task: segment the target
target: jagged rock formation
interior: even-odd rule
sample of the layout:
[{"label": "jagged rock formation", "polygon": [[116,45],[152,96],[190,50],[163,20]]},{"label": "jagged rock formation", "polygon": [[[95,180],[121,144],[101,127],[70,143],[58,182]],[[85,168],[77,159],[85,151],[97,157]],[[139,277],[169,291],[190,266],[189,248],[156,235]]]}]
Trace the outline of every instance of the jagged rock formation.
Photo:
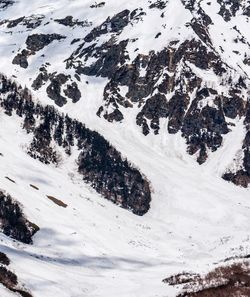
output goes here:
[{"label": "jagged rock formation", "polygon": [[[86,77],[101,77],[107,80],[103,93],[103,102],[96,112],[97,116],[102,117],[110,122],[124,122],[132,109],[138,110],[135,120],[144,135],[161,133],[161,121],[167,120],[167,133],[174,134],[180,133],[186,140],[188,153],[194,156],[199,164],[205,163],[209,155],[222,146],[225,135],[230,134],[232,121],[244,119],[246,136],[242,149],[242,163],[237,173],[225,168],[224,178],[246,187],[249,183],[248,156],[249,147],[248,136],[247,104],[250,80],[249,56],[250,42],[244,28],[248,22],[250,7],[249,1],[204,1],[178,0],[175,5],[184,15],[178,26],[174,23],[169,28],[168,21],[174,1],[147,1],[144,7],[125,8],[96,23],[86,18],[82,20],[69,14],[48,20],[44,14],[31,15],[5,19],[0,24],[10,33],[22,34],[28,30],[32,31],[25,36],[25,44],[19,48],[12,61],[13,64],[29,70],[29,61],[36,58],[44,62],[31,80],[31,87],[36,91],[44,90],[46,94],[57,106],[62,107],[70,103],[77,103],[84,100],[83,84]],[[62,67],[56,72],[51,62],[46,61],[46,53],[49,48],[62,45],[68,42],[72,48],[69,53],[61,63]],[[139,38],[136,30],[151,21],[156,14],[161,24],[158,32],[145,32]],[[214,30],[218,17],[228,31],[216,35]],[[142,49],[141,44],[148,39],[155,39],[156,49],[148,47]],[[105,1],[90,5],[91,12],[95,9],[100,10],[106,7]],[[52,23],[57,25],[55,32],[48,34],[43,32],[43,25],[46,29]],[[39,29],[40,33],[34,32],[33,29]],[[7,0],[6,7],[11,4]],[[236,22],[240,18],[242,24]],[[133,33],[130,38],[129,29]],[[81,27],[81,36],[78,34]]]},{"label": "jagged rock formation", "polygon": [[1,0],[0,3],[0,9],[5,9],[14,4],[14,1],[12,0]]},{"label": "jagged rock formation", "polygon": [[42,105],[34,103],[27,89],[22,90],[14,83],[2,76],[1,79],[2,83],[0,93],[0,106],[8,116],[12,116],[14,113],[23,119],[23,127],[27,133],[32,134],[33,138],[28,150],[28,154],[46,164],[54,163],[58,164],[60,160],[60,155],[57,151],[56,146],[62,147],[64,149],[66,156],[71,154],[71,150],[75,148],[79,151],[78,166],[79,173],[83,176],[83,180],[91,185],[95,190],[106,198],[138,215],[143,215],[149,210],[151,197],[149,184],[139,171],[131,166],[126,159],[123,159],[119,152],[113,147],[100,135],[96,132],[90,130],[81,123],[72,119],[67,115],[61,115],[54,107],[50,106],[43,107]]},{"label": "jagged rock formation", "polygon": [[14,58],[12,62],[13,64],[18,65],[23,68],[27,68],[28,66],[28,62],[27,60],[29,56],[35,55],[35,53],[41,50],[45,47],[49,45],[51,43],[56,40],[60,40],[65,38],[66,37],[61,35],[53,33],[55,34],[37,34],[29,35],[26,41],[26,48],[22,49],[21,53],[18,53]]},{"label": "jagged rock formation", "polygon": [[13,198],[9,195],[4,194],[4,192],[0,191],[0,228],[3,233],[8,236],[24,243],[28,244],[32,243],[32,237],[39,229],[39,227],[29,221],[25,218],[23,213],[19,204],[13,200]]},{"label": "jagged rock formation", "polygon": [[73,19],[73,16],[66,16],[65,18],[61,19],[55,19],[55,23],[56,22],[62,25],[71,27],[78,26],[84,27],[92,25],[86,21],[80,21],[77,19]]},{"label": "jagged rock formation", "polygon": [[[58,18],[48,20],[45,15],[40,14],[2,20],[1,25],[10,33],[22,34],[31,29],[23,46],[19,48],[13,59],[13,64],[29,70],[29,60],[33,59],[44,60],[40,67],[31,80],[31,86],[36,91],[44,90],[48,97],[52,99],[57,106],[62,107],[72,102],[84,101],[83,80],[87,77],[101,77],[108,80],[103,92],[103,102],[96,113],[110,122],[120,122],[125,121],[132,108],[139,109],[134,119],[144,135],[160,133],[162,120],[168,120],[166,133],[175,134],[180,133],[186,140],[188,153],[195,156],[199,164],[205,163],[209,155],[223,145],[224,136],[230,133],[232,121],[247,117],[247,105],[249,86],[249,56],[250,42],[244,29],[247,25],[250,8],[248,1],[202,1],[180,0],[176,1],[145,1],[144,8],[134,5],[134,9],[124,9],[108,16],[96,23],[86,18],[82,20],[68,14]],[[69,55],[61,62],[63,66],[56,72],[51,62],[46,61],[46,52],[50,47],[63,45],[68,42],[72,48]],[[224,178],[244,186],[249,185],[248,161],[248,134],[242,148],[245,156],[238,174],[225,172]],[[150,22],[157,14],[160,21],[159,31],[153,33],[153,28],[138,37],[137,28],[143,28],[142,24]],[[174,22],[170,28],[168,24],[170,12],[176,5],[184,16],[177,27]],[[228,31],[216,35],[214,29],[217,25],[218,17]],[[106,8],[105,1],[90,5],[90,11]],[[55,32],[48,34],[43,33],[43,25],[46,29],[52,23],[57,25]],[[142,48],[141,43],[147,43],[148,39],[153,39],[157,49],[148,47]],[[13,1],[4,1],[6,9]],[[246,132],[249,128],[245,119]],[[32,31],[39,28],[40,33]],[[38,58],[38,52],[44,53]],[[242,24],[236,22],[240,18]],[[130,38],[129,30],[133,32]]]},{"label": "jagged rock formation", "polygon": [[[104,90],[104,98],[105,104],[99,108],[97,115],[102,116],[110,122],[124,120],[123,107],[128,109],[138,105],[141,109],[136,118],[137,124],[142,127],[143,134],[147,135],[152,132],[158,135],[160,128],[160,122],[162,118],[168,119],[168,133],[173,134],[180,132],[186,139],[188,153],[196,155],[199,165],[207,161],[209,151],[215,151],[222,146],[224,135],[230,133],[230,119],[246,117],[247,113],[247,94],[249,79],[244,72],[241,76],[229,67],[223,60],[211,41],[209,30],[212,21],[202,8],[200,3],[192,1],[182,1],[184,6],[192,13],[193,18],[186,26],[192,29],[195,37],[182,42],[177,40],[170,42],[166,48],[159,52],[152,51],[147,55],[138,54],[135,59],[131,60],[126,50],[131,40],[122,40],[118,38],[124,28],[133,20],[132,15],[136,15],[136,11],[123,11],[93,30],[85,37],[83,42],[67,61],[67,67],[76,69],[78,75],[86,75],[107,77],[109,81]],[[246,140],[243,147],[245,155],[243,165],[242,178],[230,178],[231,174],[223,177],[246,187],[249,182],[249,173],[247,169],[248,142]],[[220,82],[220,87],[214,86],[209,87],[204,78],[198,73],[197,68],[204,72],[211,71]],[[107,38],[102,45],[98,44],[99,37],[108,32],[104,29],[108,22],[112,26],[113,19],[119,24],[115,30],[111,28],[112,36]],[[168,1],[154,1],[148,8],[163,10],[167,7]],[[230,8],[232,17],[241,7],[245,13],[246,9],[239,2],[235,2]],[[225,3],[218,1],[221,6],[220,15],[229,15]],[[239,42],[247,44],[240,31],[235,26],[234,30],[239,34]],[[92,57],[95,61],[88,67],[88,61]],[[137,17],[143,18],[145,14],[142,10]],[[227,92],[221,92],[217,90],[222,88]],[[246,132],[249,127],[246,123]],[[224,17],[227,22],[228,17]]]}]

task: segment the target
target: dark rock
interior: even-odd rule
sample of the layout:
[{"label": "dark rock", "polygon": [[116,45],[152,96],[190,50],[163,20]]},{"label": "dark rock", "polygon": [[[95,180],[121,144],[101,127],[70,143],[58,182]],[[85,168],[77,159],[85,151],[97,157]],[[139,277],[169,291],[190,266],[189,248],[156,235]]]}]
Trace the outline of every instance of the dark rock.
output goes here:
[{"label": "dark rock", "polygon": [[123,120],[124,118],[122,113],[117,109],[115,109],[112,113],[108,114],[105,114],[104,117],[106,119],[110,122],[115,122],[113,121],[119,122]]},{"label": "dark rock", "polygon": [[13,28],[17,26],[17,25],[21,25],[26,26],[27,29],[34,29],[40,26],[44,17],[45,16],[38,15],[40,16],[33,15],[29,17],[22,17],[12,20],[6,20],[5,23],[7,23],[7,28]]},{"label": "dark rock", "polygon": [[234,97],[224,97],[224,95],[222,99],[223,101],[223,109],[225,116],[230,118],[234,119],[239,115],[240,117],[244,115],[245,110],[244,105],[242,98],[241,98],[235,94],[234,93]]},{"label": "dark rock", "polygon": [[98,27],[94,28],[84,39],[85,42],[91,42],[97,38],[104,34],[111,33],[116,33],[121,32],[123,28],[127,26],[129,22],[129,16],[130,12],[129,10],[125,10],[110,18],[109,18],[103,23]]},{"label": "dark rock", "polygon": [[222,108],[221,100],[218,98],[213,103],[217,105],[216,109],[215,107],[205,106],[200,109],[198,106],[200,100],[201,100],[210,92],[204,91],[197,93],[197,98],[192,103],[184,119],[182,129],[181,127],[182,134],[187,140],[188,146],[189,144],[188,150],[190,154],[193,154],[200,150],[200,154],[198,158],[199,163],[204,163],[205,157],[205,145],[213,151],[217,150],[221,146],[222,142],[222,136],[220,136],[229,132]]},{"label": "dark rock", "polygon": [[25,17],[20,17],[20,18],[13,20],[9,21],[7,27],[8,28],[12,28],[16,26],[23,21]]},{"label": "dark rock", "polygon": [[87,48],[83,50],[81,55],[88,57],[93,56],[97,57],[97,61],[92,64],[93,65],[87,66],[78,66],[77,71],[78,74],[83,74],[91,76],[111,77],[114,72],[118,69],[118,64],[124,65],[126,59],[124,51],[127,45],[127,41],[123,41],[118,44],[114,44],[111,39],[108,43],[102,45],[101,47],[93,49],[93,53],[91,48]]},{"label": "dark rock", "polygon": [[57,105],[61,107],[65,104],[67,103],[67,99],[65,97],[61,95],[61,86],[67,82],[69,77],[63,74],[59,74],[52,78],[50,85],[49,85],[46,90],[49,98],[51,98]]},{"label": "dark rock", "polygon": [[27,57],[29,56],[29,52],[26,50],[22,50],[22,52],[17,54],[14,58],[12,62],[12,64],[15,64],[20,66],[21,67],[26,69],[28,66],[28,62]]},{"label": "dark rock", "polygon": [[211,39],[209,33],[207,29],[207,26],[203,24],[203,23],[198,20],[194,18],[191,23],[191,27],[192,27],[194,31],[205,44],[213,45],[212,44]]},{"label": "dark rock", "polygon": [[249,17],[250,17],[250,5],[246,7],[245,8],[243,14]]},{"label": "dark rock", "polygon": [[226,22],[230,21],[232,17],[236,15],[236,14],[239,10],[241,6],[241,1],[237,0],[230,1],[218,0],[216,1],[221,5],[220,9],[219,14],[223,17]]},{"label": "dark rock", "polygon": [[0,3],[0,9],[6,9],[14,4],[16,2],[13,0],[1,0]]},{"label": "dark rock", "polygon": [[74,81],[71,85],[67,85],[67,89],[63,91],[68,98],[72,99],[72,102],[75,103],[79,101],[81,97],[81,93],[79,89],[78,90],[78,86]]},{"label": "dark rock", "polygon": [[162,118],[166,118],[169,114],[169,108],[168,104],[164,95],[157,94],[147,100],[146,103],[139,114],[137,116],[136,121],[139,126],[142,126],[144,135],[147,135],[149,130],[148,123],[147,125],[147,120],[151,121],[151,127],[154,131],[155,134],[158,134],[160,129],[159,124],[159,119]]},{"label": "dark rock", "polygon": [[164,0],[158,0],[154,1],[152,4],[151,3],[149,7],[150,9],[154,8],[157,8],[161,10],[165,9],[167,5],[168,1],[169,0],[162,1]]},{"label": "dark rock", "polygon": [[48,45],[52,42],[56,40],[66,39],[65,38],[67,37],[54,33],[52,34],[37,34],[29,35],[26,41],[27,47],[31,52],[35,52],[40,50],[44,48],[44,47]]},{"label": "dark rock", "polygon": [[96,3],[95,1],[95,4],[91,5],[90,8],[100,8],[104,6],[105,6],[105,2]]},{"label": "dark rock", "polygon": [[45,67],[41,67],[40,70],[40,72],[36,78],[33,82],[32,84],[32,88],[35,90],[39,90],[44,84],[44,83],[48,82],[48,81],[50,77],[50,75],[48,73],[46,68]]},{"label": "dark rock", "polygon": [[187,108],[189,102],[189,98],[185,95],[181,93],[177,93],[170,99],[169,104],[169,116],[168,131],[171,135],[176,133],[180,130],[183,120],[185,112]]},{"label": "dark rock", "polygon": [[76,26],[87,27],[91,26],[92,24],[87,21],[84,21],[74,20],[72,16],[66,16],[65,18],[61,19],[55,19],[55,23],[56,22],[62,25],[72,27]]}]

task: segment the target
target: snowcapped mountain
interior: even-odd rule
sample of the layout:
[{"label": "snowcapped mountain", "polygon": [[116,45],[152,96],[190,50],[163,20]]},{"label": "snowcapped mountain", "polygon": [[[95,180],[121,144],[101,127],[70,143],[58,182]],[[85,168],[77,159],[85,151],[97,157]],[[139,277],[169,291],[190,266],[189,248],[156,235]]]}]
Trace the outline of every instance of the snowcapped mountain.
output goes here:
[{"label": "snowcapped mountain", "polygon": [[[0,296],[48,297],[113,296],[120,295],[126,297],[217,296],[218,292],[202,295],[213,286],[215,275],[218,288],[223,283],[229,291],[228,296],[249,292],[249,286],[244,282],[243,288],[237,288],[240,273],[245,276],[250,270],[244,261],[244,268],[237,266],[250,255],[250,197],[249,193],[250,175],[250,0],[228,0],[156,0],[120,1],[108,0],[101,2],[89,0],[1,0],[0,5],[0,159],[0,216],[1,220],[0,267]],[[238,272],[233,281],[223,269],[201,277],[218,266],[233,264],[233,270]]]}]

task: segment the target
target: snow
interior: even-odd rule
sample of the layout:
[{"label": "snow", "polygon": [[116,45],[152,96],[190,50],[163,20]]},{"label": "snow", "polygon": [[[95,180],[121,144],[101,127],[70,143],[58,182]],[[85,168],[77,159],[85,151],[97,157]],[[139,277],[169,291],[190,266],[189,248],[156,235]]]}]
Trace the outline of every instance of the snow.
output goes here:
[{"label": "snow", "polygon": [[[194,160],[185,153],[185,145],[181,137],[177,138],[170,136],[151,138],[151,146],[145,145],[143,139],[134,135],[118,134],[118,129],[114,129],[109,138],[133,162],[138,166],[151,182],[153,197],[151,209],[144,217],[139,217],[110,203],[99,196],[88,186],[83,183],[77,173],[74,160],[66,160],[58,167],[44,165],[28,156],[24,151],[23,145],[29,143],[29,137],[22,130],[18,119],[1,114],[0,136],[1,157],[0,180],[1,187],[23,204],[25,215],[42,229],[35,235],[33,247],[14,242],[1,234],[1,251],[6,252],[12,261],[11,267],[34,296],[87,296],[149,296],[175,296],[176,291],[160,281],[167,276],[184,270],[191,271],[205,271],[215,262],[238,253],[249,253],[249,212],[250,206],[249,191],[224,182],[218,175],[216,166],[210,163],[201,167],[195,164]],[[59,207],[45,197],[50,194],[69,205],[66,209]],[[11,183],[5,176],[15,180],[16,184]],[[31,189],[30,184],[37,186],[39,190]],[[221,165],[224,161],[216,157]]]},{"label": "snow", "polygon": [[[0,151],[3,155],[0,168],[0,186],[21,203],[28,218],[42,229],[34,236],[34,245],[30,246],[15,242],[1,234],[0,250],[11,258],[11,268],[35,297],[102,297],[106,296],[137,297],[175,297],[178,291],[160,282],[168,276],[184,271],[204,272],[220,261],[230,256],[250,253],[250,210],[249,189],[244,189],[223,181],[220,176],[229,166],[243,140],[244,130],[242,120],[236,119],[231,134],[225,137],[223,147],[211,155],[207,163],[199,167],[192,156],[187,155],[185,142],[181,135],[166,134],[167,120],[161,119],[160,135],[145,137],[135,122],[136,108],[126,110],[123,122],[112,124],[94,115],[102,103],[102,95],[107,79],[82,76],[81,92],[84,98],[75,104],[70,102],[60,110],[84,122],[88,127],[99,132],[105,137],[147,177],[152,186],[152,201],[150,211],[144,217],[139,217],[106,201],[89,186],[83,183],[77,172],[74,155],[68,159],[63,158],[62,163],[57,167],[45,165],[29,157],[25,151],[31,139],[21,128],[21,121],[16,117],[8,117],[0,111]],[[26,71],[10,63],[18,49],[22,47],[30,31],[19,33],[20,27],[14,28],[13,34],[9,34],[6,28],[0,27],[0,55],[1,71],[10,76],[15,75],[20,84],[30,86],[40,66],[46,62],[50,62],[49,71],[65,71],[63,62],[78,46],[69,44],[74,38],[83,37],[95,26],[112,14],[119,12],[125,7],[131,10],[142,6],[147,14],[136,24],[127,27],[119,38],[140,38],[134,43],[130,43],[128,49],[131,60],[135,56],[134,49],[139,48],[141,53],[147,54],[150,50],[160,50],[174,39],[183,40],[192,35],[192,30],[184,25],[193,16],[181,6],[180,0],[169,0],[164,17],[159,21],[160,10],[148,9],[148,0],[118,1],[108,0],[103,8],[93,9],[89,8],[93,1],[68,0],[36,1],[21,0],[8,10],[1,12],[1,18],[16,18],[25,15],[45,14],[42,25],[32,33],[57,33],[69,36],[65,41],[54,42],[29,60],[30,66]],[[249,67],[241,63],[231,51],[237,49],[242,53],[247,50],[245,45],[234,44],[232,40],[237,34],[226,26],[221,16],[217,15],[218,6],[214,0],[205,8],[215,24],[210,26],[210,33],[218,51],[222,44],[225,49],[223,56],[225,61],[238,70],[237,75],[242,72],[238,65],[250,76]],[[91,22],[93,27],[71,29],[55,23],[46,26],[48,20],[68,16]],[[249,33],[246,29],[245,17],[239,15],[230,26],[237,25],[249,41]],[[207,78],[207,83],[218,86],[219,91],[225,91],[212,73],[203,71],[198,74]],[[44,104],[52,104],[51,100],[46,97],[45,86],[34,95]],[[65,209],[48,200],[47,195],[52,195],[68,205]],[[4,297],[14,296],[0,286],[0,295]],[[124,88],[119,88],[122,96],[128,91]],[[162,34],[158,39],[153,38],[160,30]],[[15,184],[7,180],[6,175],[14,180]],[[37,186],[39,190],[31,189],[30,184]],[[192,71],[199,71],[192,65]]]}]

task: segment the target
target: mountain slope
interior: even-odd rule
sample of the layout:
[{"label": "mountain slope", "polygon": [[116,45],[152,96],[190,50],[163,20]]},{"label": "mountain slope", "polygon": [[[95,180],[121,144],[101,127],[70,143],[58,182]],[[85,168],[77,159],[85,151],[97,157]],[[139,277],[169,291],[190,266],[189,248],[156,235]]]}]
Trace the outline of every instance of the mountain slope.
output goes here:
[{"label": "mountain slope", "polygon": [[[144,135],[151,133],[158,134],[164,120],[168,122],[166,133],[175,134],[179,131],[186,140],[188,153],[195,155],[200,165],[207,160],[209,151],[215,151],[222,145],[225,134],[230,132],[233,119],[246,117],[249,109],[247,103],[250,70],[249,59],[249,33],[247,29],[249,14],[249,1],[239,1],[226,5],[219,1],[143,1],[126,3],[109,1],[94,5],[91,1],[83,3],[67,1],[63,5],[56,1],[47,5],[36,0],[31,6],[24,0],[16,3],[11,1],[10,6],[2,10],[2,64],[5,73],[18,79],[35,90],[37,95],[43,100],[48,96],[56,104],[84,121],[84,115],[74,111],[86,106],[88,100],[84,97],[91,96],[91,104],[92,118],[96,121],[95,114],[111,122],[125,122],[127,127],[131,122],[136,122],[141,128]],[[239,170],[229,174],[227,166],[225,170],[225,178],[246,187],[249,182],[249,136],[246,135],[245,144],[242,148],[242,161],[238,164]],[[92,92],[92,88],[99,89],[97,94]],[[173,15],[172,11],[178,11],[178,15]],[[67,15],[63,8],[67,6]],[[250,121],[246,119],[246,127]]]},{"label": "mountain slope", "polygon": [[[154,0],[124,1],[36,0],[31,3],[27,0],[15,1],[0,1],[0,57],[1,71],[0,98],[0,189],[17,201],[25,219],[35,224],[39,229],[32,238],[33,245],[28,245],[2,234],[0,250],[10,258],[8,269],[18,276],[18,287],[36,297],[120,296],[129,297],[177,296],[180,288],[169,286],[161,281],[167,277],[185,272],[206,273],[227,258],[232,259],[249,255],[249,245],[250,117],[249,90],[250,66],[249,1],[228,1]],[[0,296],[18,296],[0,285]],[[124,208],[117,207],[109,199]]]}]

